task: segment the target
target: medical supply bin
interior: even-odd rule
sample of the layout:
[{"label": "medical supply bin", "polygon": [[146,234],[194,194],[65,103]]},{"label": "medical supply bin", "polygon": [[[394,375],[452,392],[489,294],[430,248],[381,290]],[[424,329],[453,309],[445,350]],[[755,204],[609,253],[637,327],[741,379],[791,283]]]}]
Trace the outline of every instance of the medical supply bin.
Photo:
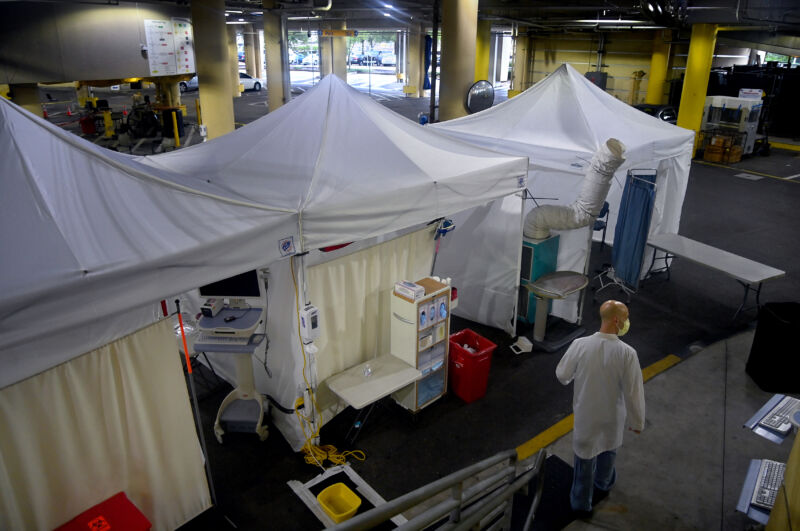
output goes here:
[{"label": "medical supply bin", "polygon": [[494,343],[476,333],[470,329],[464,329],[450,336],[449,365],[449,375],[451,390],[465,402],[470,403],[484,396],[486,391],[492,355],[496,347]]},{"label": "medical supply bin", "polygon": [[317,499],[323,509],[334,522],[338,524],[352,517],[357,511],[361,503],[362,499],[343,483],[339,482],[331,485],[324,489],[317,495]]}]

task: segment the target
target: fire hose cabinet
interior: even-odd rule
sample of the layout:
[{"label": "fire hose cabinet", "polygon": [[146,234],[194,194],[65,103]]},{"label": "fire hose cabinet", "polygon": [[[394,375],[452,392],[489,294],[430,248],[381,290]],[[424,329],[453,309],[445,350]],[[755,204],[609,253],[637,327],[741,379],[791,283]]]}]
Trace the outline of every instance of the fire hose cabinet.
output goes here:
[{"label": "fire hose cabinet", "polygon": [[486,392],[491,363],[492,354],[497,347],[494,343],[469,329],[464,329],[450,336],[449,378],[452,391],[464,401],[470,403],[484,396]]}]

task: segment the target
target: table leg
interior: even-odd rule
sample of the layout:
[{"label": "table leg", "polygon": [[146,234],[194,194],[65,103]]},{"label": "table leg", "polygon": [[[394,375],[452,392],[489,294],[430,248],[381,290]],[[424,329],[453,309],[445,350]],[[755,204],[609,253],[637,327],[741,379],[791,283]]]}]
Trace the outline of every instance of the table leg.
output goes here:
[{"label": "table leg", "polygon": [[367,420],[370,414],[375,406],[376,402],[373,402],[368,406],[359,410],[356,419],[348,431],[345,439],[350,445],[354,444],[356,439]]},{"label": "table leg", "polygon": [[[751,289],[750,284],[737,280],[744,288],[744,293],[742,301],[740,305],[731,320],[735,320],[739,314],[745,307],[748,295]],[[759,285],[759,292],[760,290],[760,283]]]}]

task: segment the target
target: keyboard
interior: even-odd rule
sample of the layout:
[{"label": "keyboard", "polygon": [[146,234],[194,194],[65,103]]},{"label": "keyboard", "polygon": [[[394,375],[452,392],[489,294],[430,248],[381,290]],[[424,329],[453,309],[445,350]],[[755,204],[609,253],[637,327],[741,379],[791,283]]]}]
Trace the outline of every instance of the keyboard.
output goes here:
[{"label": "keyboard", "polygon": [[249,343],[251,337],[239,336],[213,335],[204,334],[197,337],[194,343],[207,344],[211,344],[216,343],[216,344],[239,345],[245,345]]},{"label": "keyboard", "polygon": [[766,509],[771,510],[774,504],[779,488],[782,485],[786,464],[770,460],[763,459],[760,467],[756,484],[751,501],[751,505],[757,506]]},{"label": "keyboard", "polygon": [[774,431],[786,435],[791,429],[792,425],[790,419],[791,413],[800,406],[800,400],[786,396],[768,413],[759,421],[759,425]]}]

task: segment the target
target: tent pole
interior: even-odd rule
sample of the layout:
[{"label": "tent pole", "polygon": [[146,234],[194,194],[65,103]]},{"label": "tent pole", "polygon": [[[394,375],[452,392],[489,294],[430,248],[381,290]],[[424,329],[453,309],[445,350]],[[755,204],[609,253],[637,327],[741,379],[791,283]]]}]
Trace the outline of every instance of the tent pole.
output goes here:
[{"label": "tent pole", "polygon": [[175,303],[176,305],[187,368],[192,398],[196,429],[200,440],[204,458],[204,462],[211,499],[213,505],[217,507],[217,502],[206,444],[199,412],[199,406],[196,394],[190,356],[189,355],[180,306],[180,300],[176,298]]}]

